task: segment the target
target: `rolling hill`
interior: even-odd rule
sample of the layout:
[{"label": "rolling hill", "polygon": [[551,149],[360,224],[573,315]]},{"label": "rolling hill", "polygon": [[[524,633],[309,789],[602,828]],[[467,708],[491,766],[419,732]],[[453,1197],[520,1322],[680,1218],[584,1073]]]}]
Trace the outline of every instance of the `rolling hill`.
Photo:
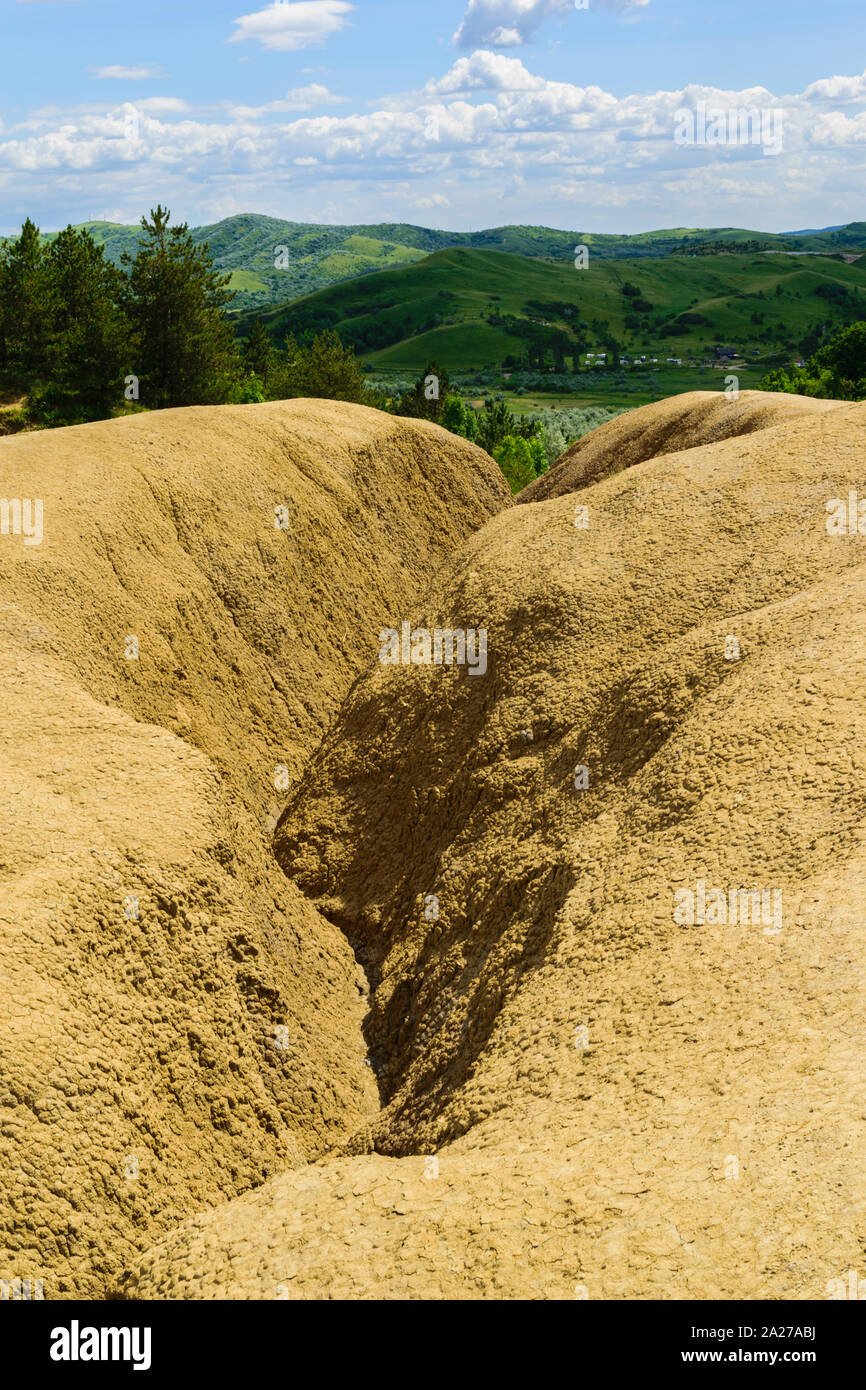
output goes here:
[{"label": "rolling hill", "polygon": [[[239,214],[213,224],[192,229],[197,243],[208,242],[218,268],[232,275],[232,286],[237,292],[234,309],[241,312],[281,303],[352,278],[411,263],[437,251],[455,247],[473,250],[494,250],[559,263],[571,258],[575,244],[586,244],[596,259],[637,259],[665,257],[675,251],[698,251],[702,245],[734,245],[745,242],[762,247],[829,253],[866,248],[866,222],[812,232],[773,234],[737,228],[674,228],[629,235],[598,234],[533,226],[507,226],[473,232],[454,232],[403,224],[344,225],[300,223],[257,214]],[[136,254],[139,227],[100,221],[82,223],[116,264],[124,251]],[[278,247],[286,247],[285,268],[275,267]]]},{"label": "rolling hill", "polygon": [[[661,358],[711,352],[716,345],[731,345],[752,353],[796,351],[816,323],[830,323],[834,328],[866,315],[866,265],[810,255],[765,254],[617,259],[590,258],[587,270],[576,270],[570,253],[557,264],[493,250],[452,248],[435,253],[414,265],[347,282],[258,315],[278,343],[288,333],[302,335],[333,328],[377,370],[420,371],[433,358],[449,371],[469,370],[523,357],[530,345],[555,346],[569,354],[606,345],[611,339],[635,353],[648,352]],[[240,318],[240,332],[249,328],[251,318]]]}]

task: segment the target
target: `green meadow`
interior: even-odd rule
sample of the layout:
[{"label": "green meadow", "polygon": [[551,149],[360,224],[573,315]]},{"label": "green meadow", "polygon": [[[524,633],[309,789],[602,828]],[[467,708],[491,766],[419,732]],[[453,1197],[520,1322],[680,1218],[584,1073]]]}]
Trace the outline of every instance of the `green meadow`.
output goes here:
[{"label": "green meadow", "polygon": [[450,372],[471,372],[523,359],[529,342],[555,344],[570,357],[614,343],[622,354],[656,356],[660,368],[667,358],[703,360],[714,355],[715,346],[735,347],[749,360],[796,356],[810,333],[823,326],[829,332],[866,315],[866,270],[862,261],[848,262],[833,257],[758,253],[600,259],[591,255],[587,269],[576,269],[572,259],[554,263],[496,251],[448,248],[409,266],[345,282],[258,315],[275,340],[333,329],[362,356],[374,373],[417,372],[433,359]]}]

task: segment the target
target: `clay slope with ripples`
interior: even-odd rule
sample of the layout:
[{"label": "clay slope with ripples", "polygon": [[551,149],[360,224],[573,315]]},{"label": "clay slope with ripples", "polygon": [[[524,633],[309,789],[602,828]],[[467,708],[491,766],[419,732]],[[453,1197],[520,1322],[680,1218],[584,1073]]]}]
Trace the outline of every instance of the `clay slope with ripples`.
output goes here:
[{"label": "clay slope with ripples", "polygon": [[[280,819],[275,849],[288,881],[353,943],[373,986],[365,1032],[383,1103],[335,1153],[180,1225],[131,1268],[124,1292],[144,1297],[325,1298],[825,1298],[827,1282],[863,1265],[866,1089],[862,958],[866,856],[866,536],[828,534],[826,503],[859,486],[866,443],[866,405],[797,410],[752,431],[637,462],[592,487],[498,514],[467,540],[424,599],[394,613],[416,628],[486,628],[488,670],[373,664],[351,692]],[[687,917],[688,895],[716,894],[714,910]],[[740,907],[739,891],[758,893],[765,915]],[[734,890],[735,921],[718,912]]]},{"label": "clay slope with ripples", "polygon": [[482,452],[434,427],[335,402],[302,402],[166,412],[0,440],[4,497],[42,503],[44,533],[38,546],[13,533],[0,536],[0,647],[3,671],[2,881],[0,885],[0,1279],[43,1279],[45,1298],[104,1295],[141,1249],[182,1220],[334,1149],[378,1109],[378,1096],[361,1032],[366,982],[344,937],[279,870],[270,848],[276,817],[356,677],[375,654],[377,632],[395,608],[410,605],[471,531],[511,502],[497,468]]}]

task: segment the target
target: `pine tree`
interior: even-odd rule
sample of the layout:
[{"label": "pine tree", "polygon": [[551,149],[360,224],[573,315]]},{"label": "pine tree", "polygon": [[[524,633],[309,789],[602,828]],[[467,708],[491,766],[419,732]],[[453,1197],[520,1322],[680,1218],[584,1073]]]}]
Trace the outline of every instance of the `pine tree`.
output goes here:
[{"label": "pine tree", "polygon": [[57,413],[65,420],[106,418],[123,400],[123,381],[128,362],[129,327],[118,305],[123,278],[118,269],[105,259],[103,250],[85,230],[76,231],[69,225],[49,246],[44,262],[45,295],[49,327],[46,357],[47,384],[34,401],[36,413]]},{"label": "pine tree", "polygon": [[397,414],[411,418],[425,418],[435,422],[439,421],[441,412],[450,393],[450,380],[447,374],[435,361],[431,361],[413,387],[401,396],[396,409]]},{"label": "pine tree", "polygon": [[142,403],[151,408],[218,403],[231,399],[238,386],[241,370],[231,326],[224,313],[234,294],[227,288],[230,277],[216,271],[207,245],[196,246],[185,223],[170,228],[170,211],[159,206],[140,222],[144,233],[135,259],[125,253],[121,260],[129,270],[123,301],[135,338]]},{"label": "pine tree", "polygon": [[287,394],[286,365],[261,321],[257,319],[248,335],[242,342],[240,348],[242,362],[246,373],[255,375],[261,383],[265,398],[272,399]]},{"label": "pine tree", "polygon": [[288,389],[289,395],[326,399],[334,399],[358,403],[364,399],[365,383],[362,369],[355,357],[353,349],[344,347],[337,333],[330,330],[316,336],[309,347],[303,348],[291,337],[286,338]]},{"label": "pine tree", "polygon": [[38,228],[28,217],[18,239],[4,246],[0,255],[0,372],[7,383],[28,388],[32,381],[43,376],[46,368],[45,353],[48,326],[44,274],[44,252]]}]

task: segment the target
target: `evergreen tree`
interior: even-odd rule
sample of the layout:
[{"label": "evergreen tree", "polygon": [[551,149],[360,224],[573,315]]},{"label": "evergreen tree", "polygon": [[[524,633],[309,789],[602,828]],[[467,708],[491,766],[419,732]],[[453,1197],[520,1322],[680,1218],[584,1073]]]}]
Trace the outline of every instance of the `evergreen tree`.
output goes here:
[{"label": "evergreen tree", "polygon": [[490,454],[495,456],[496,447],[509,437],[530,439],[538,435],[541,427],[539,421],[526,416],[522,420],[514,415],[503,402],[487,398],[484,408],[477,420],[477,431],[476,442]]},{"label": "evergreen tree", "polygon": [[240,347],[241,358],[245,373],[256,377],[261,386],[263,399],[279,399],[289,395],[286,358],[279,352],[261,321],[257,319],[247,337],[242,340]]},{"label": "evergreen tree", "polygon": [[49,245],[44,264],[45,296],[48,322],[45,387],[34,392],[33,407],[37,414],[57,413],[65,420],[106,418],[123,400],[123,381],[129,366],[129,327],[118,304],[121,295],[123,276],[104,256],[103,250],[86,231],[68,227]]},{"label": "evergreen tree", "polygon": [[440,368],[437,362],[431,361],[412,388],[401,396],[394,413],[411,418],[425,418],[438,423],[445,403],[450,394],[450,380],[446,372]]},{"label": "evergreen tree", "polygon": [[45,352],[47,335],[47,316],[44,275],[44,253],[38,229],[28,217],[17,240],[4,245],[0,254],[0,372],[9,384],[27,387],[34,378],[40,378],[46,370]]},{"label": "evergreen tree", "polygon": [[301,347],[292,336],[286,339],[287,371],[287,395],[341,400],[357,403],[363,402],[365,392],[365,382],[361,365],[357,362],[353,349],[344,347],[337,333],[330,329],[315,337],[309,347]]},{"label": "evergreen tree", "polygon": [[123,263],[129,270],[123,302],[135,337],[142,403],[152,408],[217,403],[229,400],[238,388],[241,371],[231,326],[224,313],[234,294],[227,288],[230,277],[216,272],[207,245],[196,246],[185,223],[170,228],[170,211],[159,206],[140,222],[144,233],[135,259],[124,252]]},{"label": "evergreen tree", "polygon": [[261,321],[257,319],[247,337],[243,339],[240,346],[241,356],[245,369],[256,374],[265,383],[277,359],[276,349]]}]

